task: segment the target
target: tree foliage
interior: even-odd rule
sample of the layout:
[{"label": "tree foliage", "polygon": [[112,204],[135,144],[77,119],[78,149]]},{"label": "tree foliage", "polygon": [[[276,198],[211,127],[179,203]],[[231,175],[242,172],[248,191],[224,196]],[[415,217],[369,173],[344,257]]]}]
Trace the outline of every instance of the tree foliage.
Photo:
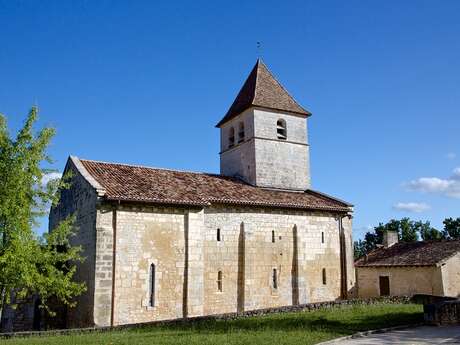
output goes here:
[{"label": "tree foliage", "polygon": [[441,232],[435,228],[431,226],[430,222],[428,221],[424,222],[420,221],[416,221],[418,222],[415,222],[415,227],[417,231],[420,235],[422,240],[426,241],[433,240],[440,240],[444,238]]},{"label": "tree foliage", "polygon": [[354,241],[354,254],[356,259],[368,253],[383,243],[383,233],[386,231],[396,231],[400,242],[414,242],[419,240],[419,238],[425,241],[431,240],[454,239],[460,239],[460,218],[454,219],[450,218],[444,219],[444,229],[442,232],[431,226],[430,222],[414,221],[407,218],[403,218],[400,220],[393,219],[385,224],[381,223],[371,231],[366,233],[363,240]]},{"label": "tree foliage", "polygon": [[72,281],[75,271],[75,263],[84,259],[80,256],[81,248],[71,246],[69,240],[73,232],[74,217],[70,217],[59,224],[52,232],[40,237],[34,231],[38,218],[45,215],[50,205],[59,202],[59,190],[69,187],[69,177],[52,180],[45,184],[42,182],[45,175],[53,171],[48,169],[44,169],[42,165],[53,163],[47,153],[47,148],[55,132],[53,128],[45,128],[34,134],[33,126],[37,120],[38,109],[34,106],[29,113],[24,125],[15,138],[11,138],[8,131],[5,116],[0,114],[0,305],[0,312],[5,305],[12,303],[10,297],[12,292],[20,299],[30,294],[38,294],[43,308],[49,309],[47,302],[51,296],[66,304],[73,305],[72,297],[85,291],[85,284]]},{"label": "tree foliage", "polygon": [[443,236],[448,239],[460,239],[460,217],[455,219],[451,218],[447,218],[443,221],[444,227],[443,232]]}]

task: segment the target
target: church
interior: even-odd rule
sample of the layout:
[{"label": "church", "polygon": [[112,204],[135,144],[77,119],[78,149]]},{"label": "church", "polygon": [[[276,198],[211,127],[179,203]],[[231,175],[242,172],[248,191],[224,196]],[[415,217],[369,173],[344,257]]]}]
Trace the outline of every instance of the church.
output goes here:
[{"label": "church", "polygon": [[66,317],[67,327],[106,326],[227,313],[342,299],[353,296],[355,281],[352,241],[352,204],[311,189],[308,130],[307,123],[312,114],[298,104],[268,69],[259,58],[230,108],[216,126],[220,131],[220,174],[190,172],[90,160],[70,156],[64,171],[72,171],[72,187],[63,191],[59,204],[50,210],[50,231],[68,215],[75,214],[77,231],[71,243],[81,246],[86,260],[78,265],[76,280],[86,282],[87,292],[77,298],[77,307],[68,309]]}]

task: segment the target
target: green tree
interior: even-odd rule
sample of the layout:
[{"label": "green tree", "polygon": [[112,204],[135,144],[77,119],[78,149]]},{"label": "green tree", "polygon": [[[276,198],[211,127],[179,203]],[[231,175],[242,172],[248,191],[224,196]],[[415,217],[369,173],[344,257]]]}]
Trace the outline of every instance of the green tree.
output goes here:
[{"label": "green tree", "polygon": [[439,231],[431,226],[430,222],[428,221],[424,222],[420,221],[418,221],[413,224],[424,241],[435,240],[440,240],[443,238],[443,234]]},{"label": "green tree", "polygon": [[460,217],[455,219],[451,218],[446,218],[443,222],[444,226],[443,233],[444,237],[448,239],[460,239]]},{"label": "green tree", "polygon": [[355,241],[354,242],[354,258],[357,259],[361,257],[366,254],[365,243],[364,241],[360,239],[361,240]]},{"label": "green tree", "polygon": [[30,111],[23,127],[14,138],[9,136],[5,116],[0,114],[0,318],[3,307],[13,303],[11,296],[12,292],[18,300],[30,294],[38,294],[42,306],[52,314],[47,302],[52,297],[67,305],[74,305],[72,298],[85,290],[84,284],[72,281],[76,269],[75,263],[84,259],[80,256],[81,248],[70,246],[69,238],[73,233],[73,216],[62,222],[50,233],[40,237],[34,231],[38,218],[46,214],[50,204],[56,204],[59,198],[59,190],[69,187],[68,178],[52,180],[46,184],[42,182],[45,175],[52,171],[41,166],[52,163],[46,151],[54,132],[53,128],[45,128],[34,134],[33,127],[37,119],[38,108],[34,107]]},{"label": "green tree", "polygon": [[410,220],[409,218],[403,218],[399,220],[392,219],[386,223],[380,223],[371,231],[366,233],[363,240],[356,241],[354,250],[355,258],[358,258],[368,253],[376,248],[383,243],[383,236],[385,231],[394,231],[398,233],[399,240],[403,242],[413,242],[418,240],[418,223]]},{"label": "green tree", "polygon": [[398,231],[399,237],[399,239],[403,242],[414,242],[418,240],[417,228],[415,222],[410,220],[409,218],[403,218],[399,221],[397,221],[391,220],[393,221],[398,225],[396,231]]}]

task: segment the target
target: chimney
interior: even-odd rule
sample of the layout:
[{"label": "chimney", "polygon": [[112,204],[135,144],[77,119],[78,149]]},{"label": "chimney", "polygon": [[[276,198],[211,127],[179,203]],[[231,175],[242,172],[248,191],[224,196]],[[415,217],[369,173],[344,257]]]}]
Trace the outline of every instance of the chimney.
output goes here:
[{"label": "chimney", "polygon": [[396,231],[392,231],[388,230],[384,232],[383,237],[383,246],[386,248],[388,248],[392,246],[397,243],[398,243],[398,232]]}]

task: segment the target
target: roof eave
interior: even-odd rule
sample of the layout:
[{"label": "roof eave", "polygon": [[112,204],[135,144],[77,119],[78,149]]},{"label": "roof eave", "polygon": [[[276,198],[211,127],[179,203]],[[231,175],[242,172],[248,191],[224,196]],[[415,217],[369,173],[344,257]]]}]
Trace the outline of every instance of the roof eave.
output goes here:
[{"label": "roof eave", "polygon": [[436,264],[394,264],[396,265],[388,264],[381,265],[369,264],[355,264],[355,267],[358,268],[393,268],[412,267],[435,267],[438,265]]},{"label": "roof eave", "polygon": [[341,199],[334,197],[328,194],[311,189],[309,189],[305,191],[307,191],[333,200],[344,204],[349,208],[353,211],[354,205]]},{"label": "roof eave", "polygon": [[104,196],[104,200],[111,202],[115,202],[122,203],[124,202],[129,203],[133,203],[148,204],[157,205],[180,206],[191,206],[200,207],[209,206],[211,203],[203,201],[202,202],[174,200],[173,199],[169,200],[161,199],[156,200],[156,199],[129,198],[122,197],[108,196]]},{"label": "roof eave", "polygon": [[345,208],[331,207],[321,207],[309,206],[298,204],[288,204],[276,203],[258,202],[235,200],[226,200],[214,198],[207,199],[206,201],[197,202],[193,201],[170,200],[158,199],[159,200],[152,199],[130,198],[111,196],[104,196],[105,201],[123,203],[121,202],[146,204],[163,205],[168,205],[204,207],[211,206],[214,204],[235,205],[243,206],[264,207],[287,209],[293,209],[313,211],[324,211],[346,213],[350,210]]},{"label": "roof eave", "polygon": [[77,170],[82,176],[95,190],[98,196],[101,197],[105,195],[106,191],[104,187],[92,176],[84,166],[78,157],[74,156],[70,155],[72,156],[69,156],[68,161],[72,163]]},{"label": "roof eave", "polygon": [[254,108],[273,110],[290,114],[300,115],[305,117],[306,118],[312,116],[312,113],[304,109],[304,112],[298,112],[290,110],[283,109],[271,107],[256,105],[258,104],[252,104],[242,109],[239,113],[228,116],[228,112],[215,126],[215,128],[219,128],[226,123],[232,120],[245,111],[253,107]]}]

